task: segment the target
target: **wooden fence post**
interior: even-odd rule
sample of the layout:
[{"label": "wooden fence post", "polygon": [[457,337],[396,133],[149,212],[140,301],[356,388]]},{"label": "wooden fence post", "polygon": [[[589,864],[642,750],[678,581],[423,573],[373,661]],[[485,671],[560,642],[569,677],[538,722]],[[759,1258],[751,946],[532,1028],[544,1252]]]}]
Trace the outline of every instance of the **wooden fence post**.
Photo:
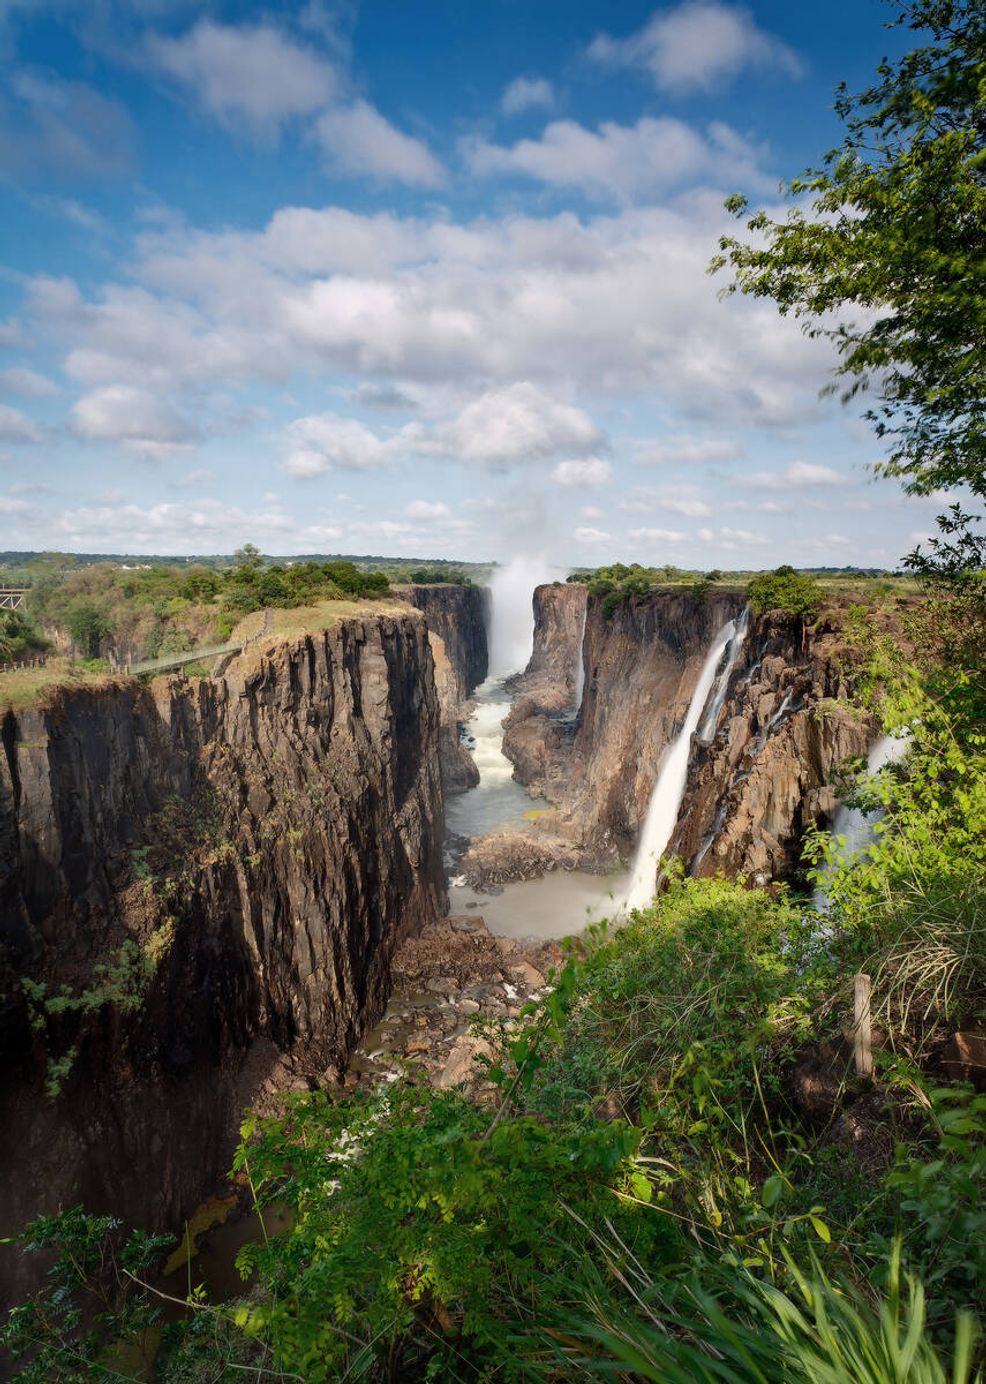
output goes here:
[{"label": "wooden fence post", "polygon": [[854,1046],[855,1068],[857,1076],[865,1078],[872,1077],[873,1069],[871,1018],[871,976],[866,973],[857,973],[854,978]]}]

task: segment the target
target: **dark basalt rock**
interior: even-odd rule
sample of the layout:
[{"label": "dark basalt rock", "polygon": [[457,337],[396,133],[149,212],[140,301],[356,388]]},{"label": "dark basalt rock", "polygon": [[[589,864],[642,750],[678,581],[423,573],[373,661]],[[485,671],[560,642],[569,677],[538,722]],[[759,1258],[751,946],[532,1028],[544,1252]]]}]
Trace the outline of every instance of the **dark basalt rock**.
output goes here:
[{"label": "dark basalt rock", "polygon": [[[18,1230],[30,1217],[78,1202],[148,1229],[174,1229],[229,1166],[241,1112],[285,1057],[301,1083],[330,1067],[342,1070],[365,1029],[384,1011],[396,942],[446,911],[442,864],[443,811],[438,756],[439,712],[428,633],[418,613],[347,620],[330,630],[238,659],[221,679],[126,681],[101,689],[64,689],[41,708],[6,715],[0,764],[0,1028],[4,1060],[0,1075],[0,1235]],[[159,848],[161,815],[189,812],[194,835],[207,816],[206,844],[161,865],[186,878],[171,901],[174,936],[134,1009],[109,1002],[85,1019],[69,1014],[35,1031],[23,979],[79,994],[128,939],[141,948],[150,941],[144,885],[134,874],[144,848]],[[32,1264],[10,1248],[0,1251],[0,1286],[21,1292]],[[78,1050],[57,1099],[45,1095],[46,1062],[74,1045]]]}]

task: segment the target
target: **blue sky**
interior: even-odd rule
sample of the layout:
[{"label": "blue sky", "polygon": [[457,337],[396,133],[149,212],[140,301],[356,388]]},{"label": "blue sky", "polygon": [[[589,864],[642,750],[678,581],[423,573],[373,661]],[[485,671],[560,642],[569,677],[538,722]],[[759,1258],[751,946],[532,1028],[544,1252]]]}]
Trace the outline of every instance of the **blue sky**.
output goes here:
[{"label": "blue sky", "polygon": [[906,500],[895,483],[868,477],[880,446],[854,412],[820,396],[832,358],[764,303],[721,301],[705,267],[728,223],[721,201],[735,189],[772,205],[779,178],[794,175],[839,140],[831,96],[840,79],[858,87],[907,37],[883,28],[892,11],[879,0],[839,0],[822,7],[696,0],[662,5],[581,0],[346,0],[342,3],[194,4],[170,0],[6,0],[0,25],[0,548],[207,553],[253,541],[270,553],[329,551],[484,559],[535,551],[560,564],[621,560],[723,568],[854,563],[892,566],[930,527],[941,500]]}]

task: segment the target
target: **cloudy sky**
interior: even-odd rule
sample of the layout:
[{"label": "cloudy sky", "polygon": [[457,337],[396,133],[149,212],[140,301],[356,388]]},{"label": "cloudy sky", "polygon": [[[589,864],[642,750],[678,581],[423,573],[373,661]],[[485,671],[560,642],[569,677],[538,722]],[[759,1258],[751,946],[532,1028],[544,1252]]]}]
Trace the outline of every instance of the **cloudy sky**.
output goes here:
[{"label": "cloudy sky", "polygon": [[212,553],[252,540],[269,552],[327,551],[482,559],[540,550],[555,562],[668,561],[699,567],[894,563],[929,528],[938,503],[903,499],[896,484],[866,475],[880,447],[854,412],[820,395],[831,357],[765,304],[719,299],[705,268],[727,223],[722,197],[736,189],[771,205],[779,184],[838,141],[831,94],[839,79],[861,86],[883,53],[900,51],[881,0],[836,0],[821,6],[693,0],[659,6],[634,0],[362,0],[207,4],[170,0],[2,0],[0,17],[0,548]]}]

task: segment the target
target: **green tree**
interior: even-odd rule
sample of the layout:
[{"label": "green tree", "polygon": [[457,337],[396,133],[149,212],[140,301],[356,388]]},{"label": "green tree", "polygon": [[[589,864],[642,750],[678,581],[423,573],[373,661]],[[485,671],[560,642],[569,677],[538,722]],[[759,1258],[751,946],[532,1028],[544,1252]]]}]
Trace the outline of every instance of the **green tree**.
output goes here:
[{"label": "green tree", "polygon": [[255,572],[263,566],[263,556],[258,548],[251,543],[247,543],[234,551],[234,563],[237,568]]},{"label": "green tree", "polygon": [[[723,236],[712,270],[732,267],[734,280],[727,290],[775,299],[781,313],[799,317],[809,335],[829,337],[841,358],[836,373],[847,381],[846,399],[867,388],[875,401],[866,416],[891,446],[877,471],[904,478],[907,491],[926,495],[939,488],[966,484],[977,496],[986,496],[986,61],[986,11],[981,0],[903,0],[895,25],[930,34],[932,41],[893,63],[880,64],[875,85],[855,95],[840,87],[835,107],[847,130],[841,145],[786,188],[799,202],[778,222],[761,210],[745,221],[751,242]],[[747,201],[738,195],[726,204],[738,217],[747,214]]]},{"label": "green tree", "polygon": [[84,658],[98,657],[100,641],[111,633],[110,623],[104,611],[91,600],[79,599],[72,603],[66,614],[66,627],[77,652]]},{"label": "green tree", "polygon": [[809,575],[796,572],[790,565],[782,565],[772,572],[760,574],[749,582],[747,589],[747,602],[756,613],[771,610],[782,610],[801,621],[803,642],[808,623],[815,618],[822,604],[822,593],[816,581]]}]

